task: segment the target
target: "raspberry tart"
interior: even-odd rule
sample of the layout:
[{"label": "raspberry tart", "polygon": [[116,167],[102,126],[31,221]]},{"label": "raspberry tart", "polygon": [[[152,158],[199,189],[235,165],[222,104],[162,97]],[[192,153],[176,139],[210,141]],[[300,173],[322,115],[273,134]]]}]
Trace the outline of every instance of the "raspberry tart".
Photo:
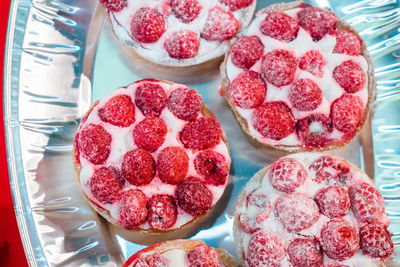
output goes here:
[{"label": "raspberry tart", "polygon": [[74,141],[74,161],[80,184],[91,206],[105,218],[123,232],[133,233],[128,238],[137,242],[152,242],[151,235],[157,240],[168,239],[189,235],[189,231],[197,229],[199,223],[215,211],[217,202],[223,194],[228,181],[231,160],[225,135],[219,123],[205,105],[197,91],[180,84],[151,79],[145,79],[117,89],[110,95],[96,102],[82,120]]},{"label": "raspberry tart", "polygon": [[245,186],[239,197],[235,212],[234,227],[234,234],[237,253],[245,266],[350,266],[381,266],[393,254],[393,243],[388,229],[389,219],[385,213],[383,197],[375,188],[371,179],[354,165],[338,157],[316,153],[298,153],[281,158],[260,170]]},{"label": "raspberry tart", "polygon": [[149,266],[170,267],[191,267],[195,266],[202,267],[238,267],[240,266],[236,260],[227,252],[223,249],[215,249],[209,246],[202,241],[196,240],[187,240],[179,239],[158,243],[150,246],[137,252],[128,259],[122,267],[145,267]]},{"label": "raspberry tart", "polygon": [[287,151],[309,151],[326,150],[343,146],[351,141],[358,134],[367,118],[371,104],[375,97],[375,82],[372,62],[364,43],[356,31],[347,24],[336,17],[334,13],[298,1],[289,3],[272,5],[257,12],[256,17],[244,33],[231,47],[221,67],[222,80],[221,93],[228,101],[244,131],[260,143]]}]

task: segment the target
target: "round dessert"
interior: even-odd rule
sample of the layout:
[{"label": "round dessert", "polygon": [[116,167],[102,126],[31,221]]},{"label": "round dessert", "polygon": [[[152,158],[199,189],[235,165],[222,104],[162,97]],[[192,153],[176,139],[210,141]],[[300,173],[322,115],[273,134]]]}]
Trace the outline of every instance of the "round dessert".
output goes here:
[{"label": "round dessert", "polygon": [[374,186],[370,178],[354,165],[338,157],[316,153],[298,153],[281,158],[259,171],[245,186],[239,197],[235,212],[234,227],[234,234],[237,253],[245,266],[316,266],[380,266],[393,254],[393,242],[387,229],[389,221],[384,209],[384,199]]},{"label": "round dessert", "polygon": [[[197,91],[180,84],[150,79],[145,79],[115,90],[110,95],[95,103],[83,119],[75,138],[74,147],[74,161],[82,189],[92,207],[110,222],[124,229],[147,235],[143,242],[148,242],[151,234],[155,234],[158,241],[162,240],[160,235],[170,232],[183,233],[183,229],[195,224],[203,217],[210,212],[222,195],[227,185],[231,160],[224,133],[219,123],[205,105]],[[173,235],[164,235],[169,239]]]},{"label": "round dessert", "polygon": [[209,246],[202,241],[196,240],[187,240],[180,239],[158,243],[150,246],[137,252],[128,259],[122,267],[144,267],[148,266],[173,267],[219,267],[238,267],[240,266],[236,260],[227,252],[223,249],[215,249]]},{"label": "round dessert", "polygon": [[221,93],[227,99],[244,131],[260,143],[287,151],[308,151],[327,150],[342,146],[349,142],[358,134],[367,118],[371,104],[375,97],[375,82],[372,62],[365,45],[356,31],[347,24],[336,17],[334,13],[298,1],[289,3],[272,5],[259,11],[250,26],[244,31],[244,35],[232,45],[221,67],[222,81]]},{"label": "round dessert", "polygon": [[108,11],[108,16],[115,35],[124,44],[146,59],[159,65],[179,67],[197,65],[220,57],[227,51],[231,39],[235,36],[239,29],[248,25],[253,15],[257,0],[153,0],[149,1],[135,0],[99,0]]}]

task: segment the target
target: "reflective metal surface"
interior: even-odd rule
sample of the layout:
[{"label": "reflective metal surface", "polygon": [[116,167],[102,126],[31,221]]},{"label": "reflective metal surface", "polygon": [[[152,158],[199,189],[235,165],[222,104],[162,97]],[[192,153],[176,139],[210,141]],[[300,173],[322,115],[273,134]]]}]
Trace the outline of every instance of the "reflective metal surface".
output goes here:
[{"label": "reflective metal surface", "polygon": [[[131,58],[114,38],[102,8],[97,6],[97,1],[67,0],[15,0],[11,9],[5,65],[4,101],[9,170],[17,218],[26,253],[31,266],[119,266],[128,257],[143,246],[134,244],[111,232],[109,225],[89,208],[80,190],[71,160],[73,139],[80,118],[92,103],[117,87],[142,78],[141,67]],[[390,228],[396,246],[393,261],[400,265],[400,71],[400,6],[396,0],[345,1],[333,0],[314,0],[311,4],[332,8],[338,15],[352,24],[361,34],[368,45],[374,60],[378,85],[378,95],[374,108],[371,124],[365,127],[361,136],[343,150],[330,152],[343,156],[358,165],[374,177],[378,188],[385,198],[386,209],[392,221]],[[277,157],[266,150],[257,148],[249,142],[236,122],[227,104],[218,96],[219,78],[218,73],[212,73],[209,81],[195,84],[186,82],[201,93],[205,101],[221,122],[230,143],[233,161],[231,174],[234,182],[228,186],[232,191],[227,207],[209,229],[198,232],[193,238],[205,240],[209,245],[225,248],[234,254],[232,234],[232,217],[236,198],[248,179],[260,168]],[[153,78],[167,78],[154,69],[147,74]],[[257,9],[278,1],[259,1]]]}]

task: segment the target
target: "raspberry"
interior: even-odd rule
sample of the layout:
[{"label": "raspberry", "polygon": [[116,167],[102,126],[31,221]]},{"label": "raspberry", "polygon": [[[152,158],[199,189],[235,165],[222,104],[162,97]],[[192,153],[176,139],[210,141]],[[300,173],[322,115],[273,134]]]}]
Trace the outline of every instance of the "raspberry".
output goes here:
[{"label": "raspberry", "polygon": [[244,36],[242,37],[232,45],[230,52],[231,58],[232,63],[237,67],[249,69],[260,59],[263,54],[264,50],[264,46],[259,37],[255,36]]},{"label": "raspberry", "polygon": [[325,263],[321,266],[324,267],[350,267],[347,265],[345,265],[334,262],[328,262],[330,263]]},{"label": "raspberry", "polygon": [[261,225],[257,222],[256,218],[249,217],[247,214],[239,214],[238,218],[240,226],[246,233],[252,234],[261,229]]},{"label": "raspberry", "polygon": [[362,183],[353,185],[349,189],[349,193],[351,205],[351,208],[354,214],[360,221],[365,222],[372,222],[376,220],[381,216],[384,211],[384,200],[381,194],[375,188],[375,187],[367,183]]},{"label": "raspberry", "polygon": [[321,242],[323,249],[327,256],[333,259],[341,261],[352,257],[359,249],[359,236],[356,228],[352,227],[348,222],[344,220],[340,220],[336,219],[328,222],[322,227],[321,234]]},{"label": "raspberry", "polygon": [[207,245],[199,245],[190,250],[187,254],[187,258],[189,262],[189,266],[192,267],[220,267],[218,255],[217,255],[216,251]]},{"label": "raspberry", "polygon": [[142,85],[138,86],[135,95],[135,103],[137,106],[145,116],[159,116],[161,112],[164,108],[167,100],[167,96],[164,90],[160,85],[152,83],[143,83]]},{"label": "raspberry", "polygon": [[261,105],[255,109],[252,115],[251,119],[253,126],[259,133],[265,137],[270,138],[275,140],[279,140],[287,136],[293,132],[295,125],[295,121],[289,107],[285,103],[280,101],[274,102],[268,102]]},{"label": "raspberry", "polygon": [[323,69],[326,64],[326,63],[323,57],[318,50],[311,50],[307,52],[299,59],[299,60],[298,64],[300,69],[304,70],[314,75],[315,76],[322,78],[323,76]]},{"label": "raspberry", "polygon": [[204,184],[198,178],[192,177],[188,177],[181,181],[178,185],[176,192],[179,207],[191,215],[196,216],[206,213],[211,206],[212,202],[212,194]]},{"label": "raspberry", "polygon": [[313,80],[309,79],[300,79],[293,83],[290,88],[288,95],[290,101],[295,108],[301,111],[311,111],[317,108],[321,104],[322,100],[322,91],[319,87]]},{"label": "raspberry", "polygon": [[336,186],[328,186],[330,187],[323,188],[318,191],[314,197],[315,201],[319,207],[321,213],[330,218],[341,218],[347,214],[350,207],[350,199],[347,190],[344,188]]},{"label": "raspberry", "polygon": [[126,95],[118,95],[108,100],[104,106],[98,110],[98,114],[101,120],[109,123],[116,126],[125,127],[130,126],[135,120],[135,107],[130,97]]},{"label": "raspberry", "polygon": [[322,156],[316,160],[310,165],[309,170],[314,172],[315,177],[313,179],[315,182],[320,183],[324,182],[324,184],[329,185],[335,185],[346,186],[350,184],[352,180],[352,175],[350,167],[344,162],[338,159],[333,158],[329,156]]},{"label": "raspberry", "polygon": [[138,186],[143,185],[150,183],[155,175],[155,164],[154,160],[152,156],[148,151],[141,149],[136,149],[125,153],[122,164],[122,173],[125,179],[129,181],[132,184]]},{"label": "raspberry", "polygon": [[127,6],[127,0],[99,0],[100,4],[101,4],[107,9],[110,11],[117,12],[121,11],[123,8]]},{"label": "raspberry", "polygon": [[313,267],[320,267],[323,262],[323,254],[320,248],[318,243],[314,240],[309,238],[296,238],[290,243],[287,249],[287,253],[289,256],[290,261],[294,267],[300,267],[304,266]]},{"label": "raspberry", "polygon": [[167,133],[167,126],[163,120],[159,118],[156,117],[152,118],[146,118],[134,127],[133,136],[135,144],[140,148],[145,149],[151,152],[155,151],[163,144],[165,137]]},{"label": "raspberry", "polygon": [[169,265],[169,260],[165,257],[157,253],[153,253],[155,254],[144,256],[146,257],[140,258],[139,258],[137,262],[132,266],[134,267],[165,267]]},{"label": "raspberry", "polygon": [[282,239],[276,235],[270,232],[258,231],[251,236],[248,246],[247,254],[245,259],[249,267],[266,266],[280,266],[280,263],[285,256],[285,245]]},{"label": "raspberry", "polygon": [[260,105],[264,101],[266,94],[267,87],[263,80],[259,77],[258,73],[251,71],[246,71],[241,73],[230,83],[228,91],[229,97],[234,103],[240,107],[245,108],[254,108]]},{"label": "raspberry", "polygon": [[162,14],[156,9],[151,8],[147,7],[142,7],[135,13],[131,21],[131,33],[135,40],[139,42],[146,43],[152,43],[157,41],[164,33],[166,28],[165,21]]},{"label": "raspberry", "polygon": [[273,84],[278,87],[284,86],[289,84],[294,81],[297,65],[295,56],[289,51],[280,49],[276,49],[266,54],[262,62],[262,66],[261,66],[263,78],[268,82]]},{"label": "raspberry", "polygon": [[305,169],[303,165],[298,161],[294,159],[290,158],[281,158],[273,163],[269,171],[269,177],[271,184],[276,190],[287,193],[292,192],[297,188],[303,184],[304,184],[307,174]]},{"label": "raspberry", "polygon": [[362,68],[358,64],[351,60],[349,60],[344,62],[333,70],[333,76],[336,81],[346,92],[350,93],[354,93],[362,89],[365,83],[365,74]]},{"label": "raspberry", "polygon": [[180,119],[184,120],[189,121],[196,119],[201,109],[202,105],[202,99],[200,95],[196,90],[187,88],[178,88],[172,92],[167,102],[167,105],[169,109],[174,115]]},{"label": "raspberry", "polygon": [[283,225],[285,229],[289,232],[298,232],[302,230],[306,229],[310,227],[317,221],[319,217],[319,213],[317,204],[309,197],[301,193],[290,193],[288,194],[283,194],[276,200],[276,204],[275,208],[277,216]]},{"label": "raspberry", "polygon": [[202,7],[197,0],[171,0],[171,4],[172,10],[176,17],[185,23],[188,23],[192,21],[197,18],[202,8]]},{"label": "raspberry", "polygon": [[297,121],[296,126],[296,132],[299,139],[302,142],[307,146],[318,147],[323,147],[330,139],[330,135],[332,131],[332,123],[330,119],[326,117],[322,114],[312,114],[307,117],[303,119]]},{"label": "raspberry", "polygon": [[226,5],[230,8],[231,11],[235,11],[249,6],[253,3],[254,0],[218,0],[222,3]]},{"label": "raspberry", "polygon": [[162,195],[154,195],[149,199],[147,203],[148,213],[148,224],[155,229],[161,230],[166,229],[174,225],[176,221],[177,217],[177,208],[175,200],[172,196],[168,195]]},{"label": "raspberry", "polygon": [[336,26],[336,18],[334,13],[322,10],[322,9],[310,6],[307,6],[298,12],[299,23],[305,30],[309,32],[313,40],[317,41],[323,38],[327,34],[331,34],[335,32]]},{"label": "raspberry", "polygon": [[380,224],[375,223],[373,224],[369,224],[361,228],[360,233],[360,238],[361,248],[363,253],[375,258],[380,258],[383,260],[385,260],[391,256],[393,252],[394,245],[391,239],[391,235],[388,231],[385,226]]},{"label": "raspberry", "polygon": [[260,30],[263,34],[271,37],[280,41],[286,42],[290,42],[296,38],[298,33],[299,27],[296,20],[288,15],[284,13],[280,12],[270,12],[262,22],[260,26]]},{"label": "raspberry", "polygon": [[248,195],[246,199],[246,207],[255,206],[263,210],[264,211],[268,211],[268,214],[271,208],[268,198],[265,194],[260,194],[252,193]]},{"label": "raspberry", "polygon": [[91,163],[96,164],[101,164],[105,162],[110,154],[111,148],[112,137],[102,126],[93,124],[89,124],[80,131],[79,138],[79,150],[81,154],[82,152],[83,157],[90,161]]},{"label": "raspberry", "polygon": [[103,203],[113,203],[117,199],[119,191],[123,188],[123,180],[120,173],[118,169],[111,167],[102,167],[97,169],[93,175],[90,179],[88,183],[90,187],[92,193],[94,197],[98,200]]},{"label": "raspberry", "polygon": [[146,201],[146,197],[142,191],[135,189],[129,189],[121,192],[121,197],[119,209],[119,222],[124,228],[128,229],[132,229],[145,222],[146,220],[147,214]]},{"label": "raspberry", "polygon": [[352,133],[357,130],[361,123],[361,119],[363,114],[363,105],[362,101],[360,97],[349,94],[344,94],[339,98],[334,101],[331,106],[331,117],[333,126],[344,133]]},{"label": "raspberry", "polygon": [[361,46],[361,42],[359,38],[352,33],[353,32],[343,30],[339,30],[336,35],[336,44],[333,52],[336,53],[341,53],[356,56],[360,54]]},{"label": "raspberry", "polygon": [[164,45],[166,50],[171,58],[182,59],[191,58],[195,57],[199,49],[200,43],[195,32],[188,30],[182,30],[177,32],[172,33],[169,38]]},{"label": "raspberry", "polygon": [[237,31],[239,27],[239,22],[230,11],[225,10],[219,6],[215,6],[209,10],[209,13],[206,21],[201,33],[201,37],[209,41],[221,41],[228,40],[235,36]]},{"label": "raspberry", "polygon": [[182,142],[186,148],[197,149],[201,150],[214,147],[216,145],[220,142],[222,131],[221,127],[218,121],[212,117],[206,117],[206,116],[195,120],[188,123],[180,133],[180,138]]},{"label": "raspberry", "polygon": [[166,147],[159,153],[157,161],[157,169],[159,178],[165,183],[174,184],[178,184],[184,177],[185,179],[189,166],[189,159],[184,149],[177,147]]},{"label": "raspberry", "polygon": [[198,153],[194,161],[194,165],[197,172],[203,177],[206,184],[212,184],[217,186],[220,185],[224,185],[227,179],[229,172],[228,170],[229,168],[225,159],[223,155],[211,150],[205,150],[207,151],[202,151]]}]

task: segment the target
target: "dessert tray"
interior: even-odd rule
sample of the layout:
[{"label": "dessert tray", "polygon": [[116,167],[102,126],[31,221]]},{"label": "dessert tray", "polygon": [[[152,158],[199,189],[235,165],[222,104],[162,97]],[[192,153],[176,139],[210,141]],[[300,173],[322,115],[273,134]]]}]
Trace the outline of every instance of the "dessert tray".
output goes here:
[{"label": "dessert tray", "polygon": [[[91,104],[121,85],[145,78],[167,79],[180,83],[185,83],[199,91],[204,101],[217,117],[226,133],[232,155],[231,180],[227,187],[228,194],[219,217],[208,222],[191,238],[203,240],[210,246],[223,248],[235,255],[232,227],[235,203],[240,192],[249,179],[264,165],[277,159],[284,153],[255,147],[236,122],[228,104],[219,94],[220,78],[218,70],[193,79],[185,77],[171,77],[156,67],[150,68],[144,63],[133,61],[126,51],[114,37],[103,7],[96,1],[62,0],[14,0],[11,7],[6,48],[4,83],[4,103],[9,173],[17,220],[26,255],[31,266],[120,266],[126,259],[144,246],[129,242],[112,230],[107,222],[90,209],[79,187],[72,160],[73,141],[80,120]],[[360,1],[316,0],[307,2],[317,6],[330,8],[355,28],[365,40],[374,61],[377,81],[377,96],[370,119],[358,137],[343,149],[328,152],[341,156],[360,167],[371,177],[375,177],[376,186],[384,197],[386,210],[391,222],[389,227],[395,247],[389,266],[400,266],[400,177],[400,112],[399,84],[400,78],[400,3],[395,0],[366,0]],[[256,11],[270,4],[287,1],[268,1],[258,0]]]}]

